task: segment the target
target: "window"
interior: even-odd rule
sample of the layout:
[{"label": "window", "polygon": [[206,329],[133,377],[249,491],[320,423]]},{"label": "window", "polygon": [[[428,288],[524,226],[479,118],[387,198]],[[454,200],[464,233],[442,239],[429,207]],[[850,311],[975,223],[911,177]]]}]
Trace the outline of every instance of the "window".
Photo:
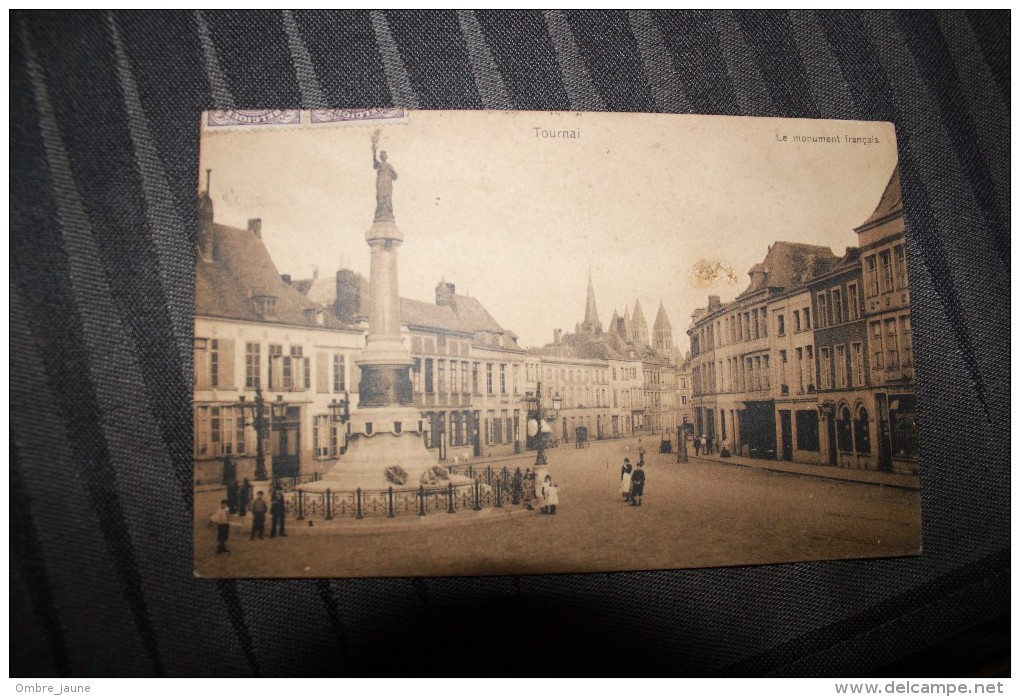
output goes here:
[{"label": "window", "polygon": [[788,394],[789,388],[787,381],[787,370],[788,356],[786,350],[780,350],[779,354],[780,358],[780,376],[781,390],[784,394]]},{"label": "window", "polygon": [[819,440],[818,413],[816,409],[808,410],[796,410],[796,430],[797,432],[796,443],[797,450],[818,452],[819,448]]},{"label": "window", "polygon": [[425,384],[425,394],[432,394],[434,391],[434,359],[428,358],[425,361],[425,374],[424,378]]},{"label": "window", "polygon": [[480,394],[479,379],[479,368],[480,364],[476,362],[472,366],[472,392],[476,395]]},{"label": "window", "polygon": [[918,434],[916,418],[916,398],[912,395],[890,396],[889,409],[893,456],[897,458],[916,459],[918,455]]},{"label": "window", "polygon": [[245,387],[251,389],[261,386],[261,366],[260,351],[261,347],[259,343],[249,342],[245,344]]},{"label": "window", "polygon": [[809,308],[803,308],[804,328],[806,330],[811,330],[811,316]]},{"label": "window", "polygon": [[451,360],[450,365],[449,378],[450,376],[449,390],[451,394],[458,394],[457,373],[457,362]]},{"label": "window", "polygon": [[494,375],[493,374],[494,364],[486,364],[486,394],[493,394],[494,381],[493,380]]},{"label": "window", "polygon": [[796,353],[799,387],[798,392],[803,393],[805,389],[804,370],[803,368],[804,362],[803,348],[799,347],[795,349]]},{"label": "window", "polygon": [[896,287],[899,289],[907,289],[908,284],[907,277],[907,266],[905,256],[905,249],[903,245],[899,245],[894,248],[894,257],[896,281]]},{"label": "window", "polygon": [[817,294],[816,321],[816,327],[820,328],[829,325],[829,313],[827,305],[827,296],[825,292],[820,292]]},{"label": "window", "polygon": [[507,395],[507,386],[506,381],[507,376],[506,371],[506,364],[500,364],[499,369],[499,380],[500,394]]},{"label": "window", "polygon": [[894,318],[884,320],[886,337],[886,368],[890,370],[898,369],[900,365],[899,356],[899,351],[897,339],[897,320]]},{"label": "window", "polygon": [[313,449],[314,457],[318,459],[334,457],[339,455],[338,438],[336,425],[332,423],[330,415],[317,415],[315,418],[313,434]]},{"label": "window", "polygon": [[468,362],[464,361],[461,364],[461,391],[466,394],[469,393],[468,372]]},{"label": "window", "polygon": [[271,390],[282,390],[284,382],[284,362],[283,349],[282,345],[274,344],[269,344],[269,382]]},{"label": "window", "polygon": [[843,305],[843,297],[842,290],[838,288],[832,290],[832,320],[833,324],[839,324],[845,321]]},{"label": "window", "polygon": [[884,369],[884,357],[881,322],[876,321],[871,323],[872,354],[872,369]]},{"label": "window", "polygon": [[856,387],[860,387],[864,386],[864,377],[863,356],[862,343],[856,342],[851,345],[851,356],[852,386]]},{"label": "window", "polygon": [[333,354],[332,379],[333,393],[340,393],[346,391],[345,356],[342,354]]},{"label": "window", "polygon": [[883,281],[883,292],[889,292],[894,290],[894,278],[891,260],[891,252],[887,250],[879,254],[881,268]]},{"label": "window", "polygon": [[849,321],[860,320],[860,302],[858,285],[854,282],[847,285],[847,312]]},{"label": "window", "polygon": [[815,386],[814,382],[815,372],[815,360],[812,346],[809,345],[805,347],[805,367],[808,374],[807,379],[809,392],[814,390]]},{"label": "window", "polygon": [[229,455],[244,454],[246,449],[244,422],[238,408],[225,406],[200,406],[195,409],[195,457],[215,457]]},{"label": "window", "polygon": [[446,360],[442,359],[437,359],[437,391],[441,393],[445,393],[447,388],[446,379]]},{"label": "window", "polygon": [[486,441],[489,445],[495,442],[495,410],[487,410],[486,429],[486,434],[487,438]]},{"label": "window", "polygon": [[291,347],[289,360],[284,360],[284,389],[298,391],[311,389],[310,381],[311,379],[310,370],[310,358],[303,356],[303,348],[299,346]]},{"label": "window", "polygon": [[777,318],[777,332],[778,336],[785,336],[785,320],[784,315],[778,313]]},{"label": "window", "polygon": [[832,370],[831,347],[822,347],[820,350],[820,388],[824,390],[832,388]]},{"label": "window", "polygon": [[195,387],[202,388],[233,387],[233,340],[227,339],[211,339],[195,338],[194,343],[194,353]]},{"label": "window", "polygon": [[910,319],[909,315],[905,315],[900,317],[901,340],[903,349],[902,361],[904,366],[909,366],[913,364],[912,359],[912,336],[911,332]]},{"label": "window", "polygon": [[875,255],[871,255],[865,258],[865,270],[867,286],[867,297],[873,297],[877,296],[879,292],[878,285],[878,278],[877,263]]},{"label": "window", "polygon": [[840,345],[835,348],[835,373],[836,387],[843,388],[847,387],[847,367],[846,346]]},{"label": "window", "polygon": [[512,368],[513,369],[512,380],[513,387],[512,390],[514,394],[519,394],[520,381],[519,376],[520,370],[520,366],[515,364]]}]

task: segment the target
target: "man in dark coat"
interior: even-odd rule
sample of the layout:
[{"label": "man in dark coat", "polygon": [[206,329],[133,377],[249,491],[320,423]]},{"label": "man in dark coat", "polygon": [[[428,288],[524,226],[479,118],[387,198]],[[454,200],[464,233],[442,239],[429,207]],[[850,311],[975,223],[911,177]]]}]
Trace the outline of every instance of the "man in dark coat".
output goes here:
[{"label": "man in dark coat", "polygon": [[251,501],[251,486],[249,480],[245,477],[239,489],[238,502],[239,516],[243,517],[246,516],[247,509]]},{"label": "man in dark coat", "polygon": [[636,468],[631,477],[631,506],[641,506],[643,491],[646,479],[643,467],[643,462],[639,461]]},{"label": "man in dark coat", "polygon": [[258,491],[255,499],[252,504],[251,509],[253,519],[252,524],[251,539],[253,540],[257,534],[259,539],[263,539],[264,533],[265,518],[268,508],[267,504],[263,496],[263,491]]},{"label": "man in dark coat", "polygon": [[276,537],[278,528],[281,537],[287,536],[285,532],[285,508],[283,495],[281,491],[276,491],[273,495],[270,508],[271,522],[271,538]]}]

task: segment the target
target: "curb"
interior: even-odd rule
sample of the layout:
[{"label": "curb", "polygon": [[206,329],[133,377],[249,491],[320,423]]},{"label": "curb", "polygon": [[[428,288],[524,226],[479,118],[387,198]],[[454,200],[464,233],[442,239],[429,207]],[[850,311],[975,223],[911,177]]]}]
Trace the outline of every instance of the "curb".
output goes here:
[{"label": "curb", "polygon": [[[892,481],[887,482],[864,479],[857,479],[834,475],[823,471],[813,472],[805,472],[786,469],[778,466],[758,465],[730,459],[725,461],[720,459],[689,455],[690,459],[710,463],[741,467],[795,476],[803,476],[826,479],[856,484],[897,488],[917,491],[920,487],[919,478],[911,475],[894,475],[914,480],[910,482],[904,481],[900,482]],[[818,467],[828,467],[819,465]]]}]

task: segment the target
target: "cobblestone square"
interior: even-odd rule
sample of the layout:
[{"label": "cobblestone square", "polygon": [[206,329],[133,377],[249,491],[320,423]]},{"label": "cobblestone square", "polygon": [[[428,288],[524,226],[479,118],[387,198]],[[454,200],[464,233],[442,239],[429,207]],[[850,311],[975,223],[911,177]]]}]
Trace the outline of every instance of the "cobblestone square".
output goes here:
[{"label": "cobblestone square", "polygon": [[[469,511],[420,523],[417,519],[344,521],[344,527],[312,534],[296,520],[288,520],[288,537],[253,541],[239,528],[232,529],[229,554],[215,555],[215,530],[204,523],[209,514],[198,507],[195,540],[197,575],[216,577],[323,577],[415,575],[469,575],[607,571],[896,556],[917,553],[920,536],[920,498],[917,489],[770,471],[691,457],[687,464],[676,463],[676,456],[649,451],[646,456],[647,484],[643,506],[630,507],[618,493],[622,458],[636,459],[637,439],[597,442],[583,449],[561,447],[548,451],[550,470],[560,487],[560,506],[554,517],[520,509],[509,516]],[[523,456],[499,465],[530,467],[532,456]],[[196,507],[215,505],[210,497],[196,500]]]}]

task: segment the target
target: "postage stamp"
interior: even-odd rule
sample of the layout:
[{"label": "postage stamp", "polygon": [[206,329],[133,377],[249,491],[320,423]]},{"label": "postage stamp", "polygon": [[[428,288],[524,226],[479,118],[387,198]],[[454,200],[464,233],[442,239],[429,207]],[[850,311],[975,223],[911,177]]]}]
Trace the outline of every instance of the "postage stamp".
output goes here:
[{"label": "postage stamp", "polygon": [[224,109],[208,111],[205,123],[208,127],[215,128],[238,126],[243,127],[273,126],[282,125],[297,125],[302,123],[302,115],[300,110],[294,109]]}]

